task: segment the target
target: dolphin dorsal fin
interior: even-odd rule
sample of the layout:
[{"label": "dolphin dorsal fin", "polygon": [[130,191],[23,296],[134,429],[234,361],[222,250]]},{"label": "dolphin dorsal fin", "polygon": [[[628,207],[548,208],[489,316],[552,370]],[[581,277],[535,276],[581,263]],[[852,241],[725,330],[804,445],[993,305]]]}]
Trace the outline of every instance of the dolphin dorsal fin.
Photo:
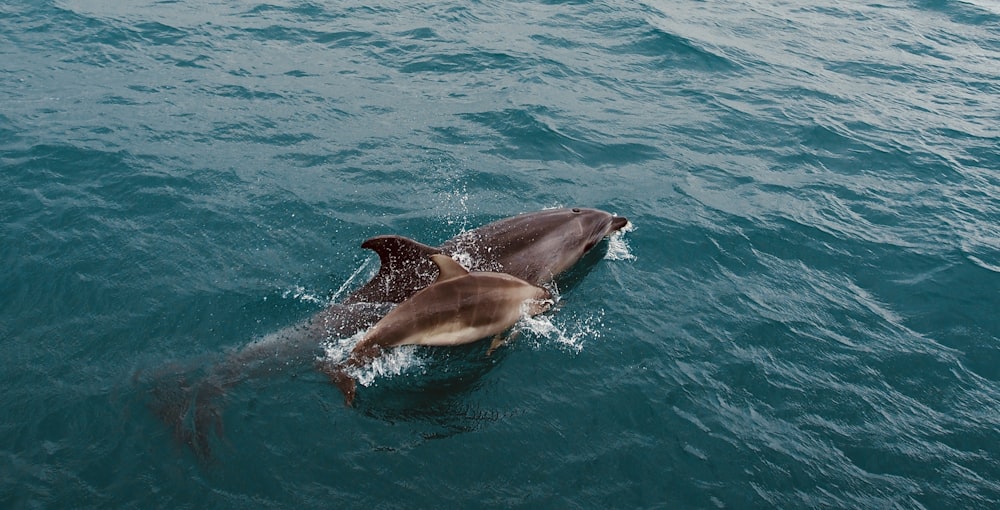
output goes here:
[{"label": "dolphin dorsal fin", "polygon": [[378,272],[371,280],[345,300],[346,304],[358,302],[392,302],[399,303],[430,282],[423,275],[432,271],[428,255],[441,252],[438,248],[431,247],[405,237],[396,235],[384,235],[371,238],[363,242],[361,246],[374,251],[379,256],[380,264]]},{"label": "dolphin dorsal fin", "polygon": [[387,269],[395,269],[391,266],[413,260],[424,259],[428,254],[440,253],[439,249],[426,245],[412,239],[397,235],[381,235],[369,239],[363,242],[361,246],[374,251],[379,255],[381,265]]},{"label": "dolphin dorsal fin", "polygon": [[440,273],[435,283],[442,282],[469,274],[467,270],[457,262],[447,255],[439,254],[433,254],[430,258],[438,267]]}]

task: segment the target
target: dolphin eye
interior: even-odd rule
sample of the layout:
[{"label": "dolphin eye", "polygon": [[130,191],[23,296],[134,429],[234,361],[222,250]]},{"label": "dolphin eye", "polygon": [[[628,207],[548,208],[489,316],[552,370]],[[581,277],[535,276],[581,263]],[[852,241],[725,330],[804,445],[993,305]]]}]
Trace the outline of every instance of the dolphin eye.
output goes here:
[{"label": "dolphin eye", "polygon": [[573,207],[572,212],[577,213],[581,212],[579,208],[574,208]]}]

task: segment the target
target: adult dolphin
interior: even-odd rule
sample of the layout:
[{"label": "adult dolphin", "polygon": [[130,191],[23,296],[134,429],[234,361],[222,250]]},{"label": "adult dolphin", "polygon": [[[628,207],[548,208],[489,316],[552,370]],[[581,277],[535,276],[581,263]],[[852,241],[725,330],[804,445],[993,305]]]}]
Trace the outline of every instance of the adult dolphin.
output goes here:
[{"label": "adult dolphin", "polygon": [[322,352],[322,343],[333,338],[344,338],[370,327],[384,317],[394,304],[402,302],[436,280],[439,271],[428,256],[443,253],[459,259],[471,270],[506,273],[534,285],[545,283],[570,267],[605,237],[623,228],[629,220],[596,209],[565,208],[539,211],[503,219],[459,234],[435,248],[400,236],[389,235],[370,238],[361,245],[376,252],[380,259],[380,269],[373,278],[341,302],[331,304],[304,322],[267,336],[231,353],[218,363],[206,368],[204,376],[193,381],[184,373],[170,368],[153,374],[150,408],[171,426],[178,441],[188,444],[202,458],[210,457],[208,436],[210,429],[221,430],[221,413],[215,403],[229,388],[257,375],[281,373],[291,366],[309,366]]},{"label": "adult dolphin", "polygon": [[381,355],[385,348],[407,345],[448,346],[467,344],[494,335],[499,335],[514,325],[522,315],[532,316],[543,312],[551,306],[551,294],[547,290],[505,273],[468,271],[447,255],[434,254],[429,257],[438,269],[438,276],[432,284],[420,290],[391,311],[370,329],[354,348],[346,362],[334,365],[326,361],[319,366],[344,393],[346,405],[350,406],[355,396],[356,383],[347,370],[363,367]]}]

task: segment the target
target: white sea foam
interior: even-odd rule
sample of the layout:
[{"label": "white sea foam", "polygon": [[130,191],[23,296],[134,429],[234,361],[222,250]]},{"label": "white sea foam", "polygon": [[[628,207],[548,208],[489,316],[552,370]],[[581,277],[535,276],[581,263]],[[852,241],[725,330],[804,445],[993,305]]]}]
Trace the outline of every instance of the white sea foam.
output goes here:
[{"label": "white sea foam", "polygon": [[[396,376],[412,368],[421,366],[424,360],[418,356],[416,346],[407,345],[384,350],[383,354],[364,367],[348,368],[347,373],[363,386],[370,386],[379,378]],[[328,362],[335,364],[341,363],[349,357],[352,349],[362,340],[367,331],[361,331],[348,338],[329,342],[324,345],[324,354],[321,361]]]},{"label": "white sea foam", "polygon": [[637,258],[631,253],[631,249],[625,238],[625,233],[635,231],[635,226],[630,220],[623,228],[618,231],[611,234],[608,239],[608,249],[604,258],[608,260],[634,260]]},{"label": "white sea foam", "polygon": [[471,254],[467,252],[461,251],[460,252],[456,252],[451,255],[453,259],[465,268],[470,269],[475,269],[476,267],[475,261]]},{"label": "white sea foam", "polygon": [[372,385],[377,378],[393,377],[413,368],[421,366],[424,360],[417,355],[417,346],[407,345],[385,350],[382,355],[375,359],[367,366],[349,371],[350,375],[356,379],[358,383],[366,387]]},{"label": "white sea foam", "polygon": [[[586,342],[600,338],[603,315],[603,312],[599,311],[580,320],[574,320],[569,323],[560,323],[563,321],[557,321],[557,317],[549,314],[538,315],[534,317],[523,317],[514,328],[524,333],[528,333],[532,336],[543,339],[554,344],[559,347],[577,353],[584,349]],[[537,346],[541,347],[544,342],[538,342]]]}]

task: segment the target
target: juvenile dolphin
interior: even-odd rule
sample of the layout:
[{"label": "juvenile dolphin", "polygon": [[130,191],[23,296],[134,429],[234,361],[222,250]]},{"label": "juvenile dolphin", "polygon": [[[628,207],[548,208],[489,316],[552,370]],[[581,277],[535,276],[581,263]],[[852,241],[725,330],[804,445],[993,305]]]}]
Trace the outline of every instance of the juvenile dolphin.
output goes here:
[{"label": "juvenile dolphin", "polygon": [[352,351],[347,361],[339,365],[323,364],[321,368],[345,395],[345,404],[352,405],[357,385],[346,369],[365,366],[382,354],[383,349],[403,345],[450,346],[466,344],[501,333],[512,327],[523,314],[531,316],[544,312],[551,304],[551,295],[547,290],[510,275],[496,272],[470,272],[445,254],[434,254],[429,257],[440,273],[434,282],[397,306],[370,329]]},{"label": "juvenile dolphin", "polygon": [[380,260],[380,269],[372,279],[344,300],[343,304],[362,303],[399,303],[434,281],[437,271],[427,256],[436,253],[442,253],[459,259],[471,270],[506,273],[536,285],[548,282],[573,265],[605,237],[625,226],[629,220],[597,209],[575,208],[560,208],[528,213],[500,220],[460,234],[448,240],[439,247],[432,247],[402,236],[386,235],[371,238],[362,243],[362,247],[376,251]]}]

